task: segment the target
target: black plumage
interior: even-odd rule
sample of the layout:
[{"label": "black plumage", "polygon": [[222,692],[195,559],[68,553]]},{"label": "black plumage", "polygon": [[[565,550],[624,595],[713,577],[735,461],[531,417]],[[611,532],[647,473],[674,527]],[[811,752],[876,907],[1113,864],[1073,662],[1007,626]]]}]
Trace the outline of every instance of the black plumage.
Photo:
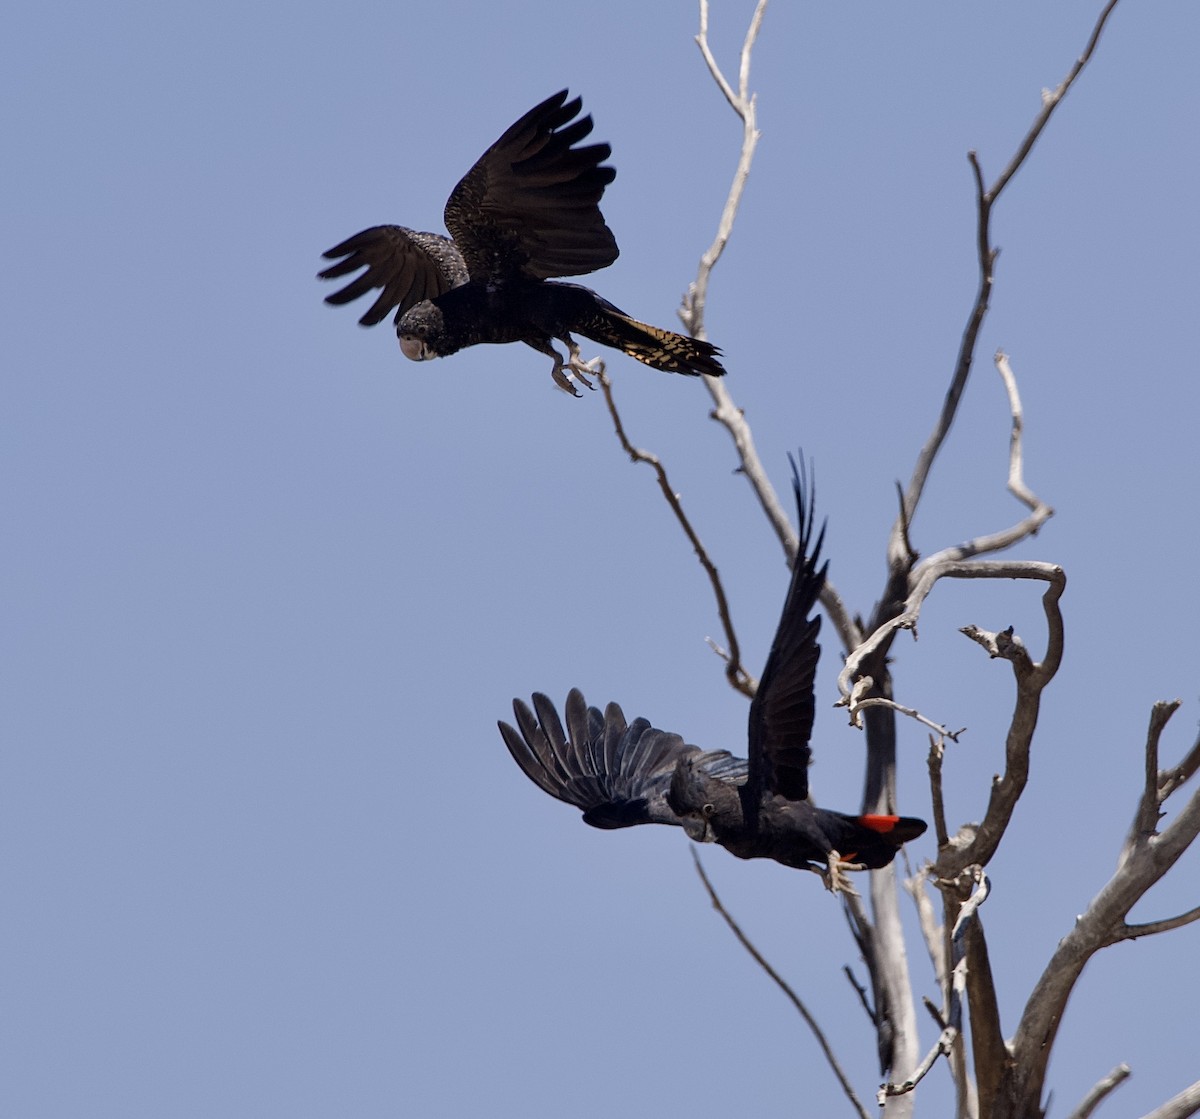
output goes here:
[{"label": "black plumage", "polygon": [[549,698],[535,693],[532,708],[514,699],[515,727],[500,721],[500,731],[514,759],[530,779],[551,795],[583,810],[585,822],[608,829],[656,822],[681,826],[694,840],[715,841],[740,858],[770,858],[788,866],[819,871],[831,889],[849,889],[844,870],[883,867],[891,862],[902,844],[926,831],[924,820],[890,815],[851,815],[815,807],[807,798],[820,618],[812,615],[825,579],[827,565],[818,566],[825,529],[813,539],[812,504],[797,473],[793,484],[799,513],[799,549],[780,622],[749,715],[749,759],[738,758],[725,751],[705,751],[638,718],[628,725],[619,706],[610,703],[604,712],[588,707],[578,688],[568,693],[565,728]]},{"label": "black plumage", "polygon": [[[591,116],[578,117],[583,105],[564,90],[547,99],[519,119],[487,150],[451,192],[443,214],[451,238],[389,224],[366,229],[325,252],[325,258],[337,261],[319,273],[321,279],[335,279],[365,269],[325,301],[339,306],[377,289],[379,293],[359,322],[375,326],[392,311],[403,354],[415,360],[446,356],[472,344],[522,341],[553,358],[552,376],[559,386],[578,396],[570,376],[589,384],[574,333],[619,350],[656,369],[693,375],[724,375],[717,349],[708,343],[637,321],[586,287],[550,279],[587,274],[610,265],[618,256],[617,244],[598,207],[605,187],[615,178],[615,169],[602,163],[612,153],[609,144],[576,145],[593,131]],[[551,343],[557,338],[568,347],[566,362]]]}]

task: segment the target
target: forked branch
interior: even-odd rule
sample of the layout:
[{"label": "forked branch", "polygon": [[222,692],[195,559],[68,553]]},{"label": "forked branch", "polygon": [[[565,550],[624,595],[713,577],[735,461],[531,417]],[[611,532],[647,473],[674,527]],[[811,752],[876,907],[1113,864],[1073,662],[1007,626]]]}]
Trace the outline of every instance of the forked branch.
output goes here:
[{"label": "forked branch", "polygon": [[913,520],[931,468],[951,428],[969,375],[980,330],[989,309],[997,251],[991,244],[990,225],[992,210],[1010,181],[1023,165],[1058,105],[1075,82],[1094,53],[1105,25],[1118,0],[1109,0],[1092,31],[1085,49],[1055,91],[1043,94],[1042,108],[1008,164],[990,188],[986,187],[981,165],[975,152],[968,152],[975,186],[977,215],[976,236],[978,268],[978,290],[964,329],[953,374],[935,427],[920,452],[906,491],[902,510],[894,524],[889,544],[889,559],[891,563],[903,562],[905,526]]},{"label": "forked branch", "polygon": [[[1087,962],[1102,948],[1139,935],[1168,931],[1200,918],[1200,909],[1142,926],[1126,924],[1127,913],[1170,869],[1200,834],[1200,789],[1196,789],[1168,826],[1151,834],[1137,831],[1113,876],[1097,894],[1058,945],[1029,998],[1011,1045],[1011,1061],[1000,1096],[1005,1108],[996,1112],[997,1119],[1030,1114],[1040,1101],[1048,1061],[1067,1002]],[[1171,1100],[1163,1114],[1192,1114]],[[1144,816],[1141,800],[1135,812],[1135,822]]]},{"label": "forked branch", "polygon": [[977,537],[926,557],[924,564],[933,565],[949,560],[960,560],[1004,550],[1029,537],[1036,535],[1041,527],[1054,513],[1053,508],[1041,500],[1027,485],[1024,478],[1023,431],[1023,411],[1016,379],[1007,356],[999,350],[994,359],[997,370],[1004,384],[1009,405],[1011,420],[1009,466],[1007,487],[1012,494],[1030,509],[1029,515],[1015,525],[1003,530]]},{"label": "forked branch", "polygon": [[942,578],[981,579],[1013,579],[1042,581],[1051,584],[1043,599],[1050,628],[1046,657],[1041,669],[1052,676],[1061,658],[1062,620],[1057,608],[1057,602],[1065,586],[1066,578],[1061,566],[1038,561],[962,561],[948,560],[935,565],[927,563],[921,565],[920,573],[900,612],[881,625],[848,656],[838,677],[837,684],[844,706],[852,703],[854,686],[864,662],[879,651],[900,630],[910,630],[915,633],[922,605],[936,583]]}]

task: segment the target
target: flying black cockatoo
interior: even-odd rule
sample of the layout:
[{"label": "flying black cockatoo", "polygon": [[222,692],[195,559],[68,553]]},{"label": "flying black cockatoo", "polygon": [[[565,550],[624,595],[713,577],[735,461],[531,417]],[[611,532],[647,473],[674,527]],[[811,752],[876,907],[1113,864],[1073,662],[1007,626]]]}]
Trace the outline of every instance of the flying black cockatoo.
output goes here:
[{"label": "flying black cockatoo", "polygon": [[[724,375],[717,349],[709,343],[639,322],[582,285],[553,282],[549,278],[583,275],[611,265],[618,255],[617,244],[598,207],[605,186],[615,178],[615,168],[600,165],[612,153],[609,144],[578,145],[594,128],[590,115],[575,119],[582,106],[579,97],[569,101],[564,89],[522,116],[487,150],[451,192],[443,216],[451,238],[394,225],[376,226],[358,233],[323,254],[336,262],[318,274],[321,279],[335,279],[366,269],[325,301],[344,305],[374,289],[382,289],[359,323],[371,327],[392,311],[403,354],[414,361],[446,356],[472,344],[522,342],[554,358],[552,375],[557,385],[577,396],[570,374],[591,387],[573,332],[619,350],[656,369],[693,375]],[[569,350],[567,363],[550,343],[559,338]]]},{"label": "flying black cockatoo", "polygon": [[500,731],[514,759],[531,780],[552,796],[582,809],[585,822],[607,830],[651,822],[681,826],[694,841],[715,841],[740,858],[771,858],[787,866],[818,871],[830,890],[851,890],[844,871],[887,866],[904,843],[921,835],[927,826],[923,820],[889,815],[849,815],[816,807],[808,801],[809,741],[814,719],[814,678],[819,655],[820,618],[811,616],[825,579],[826,565],[817,568],[824,528],[813,543],[813,514],[798,473],[793,481],[799,513],[799,549],[779,626],[749,714],[749,759],[738,758],[723,750],[706,751],[639,718],[628,725],[620,707],[611,702],[603,713],[587,704],[578,688],[569,692],[565,708],[566,730],[549,698],[535,693],[532,708],[514,699],[515,728],[500,721]]}]

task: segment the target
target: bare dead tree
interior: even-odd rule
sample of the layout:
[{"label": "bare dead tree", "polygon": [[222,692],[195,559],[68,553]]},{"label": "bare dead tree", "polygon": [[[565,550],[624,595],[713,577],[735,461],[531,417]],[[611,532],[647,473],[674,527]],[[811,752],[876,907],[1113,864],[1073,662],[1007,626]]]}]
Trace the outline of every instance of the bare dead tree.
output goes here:
[{"label": "bare dead tree", "polygon": [[[846,654],[836,685],[852,724],[865,730],[868,763],[862,810],[894,812],[897,714],[914,719],[932,730],[929,775],[938,855],[907,883],[941,994],[941,1006],[925,1003],[940,1032],[921,1058],[916,1001],[907,961],[894,865],[871,873],[870,916],[858,898],[846,898],[847,920],[870,977],[871,991],[851,980],[876,1025],[881,1063],[894,1074],[877,1092],[885,1117],[913,1115],[919,1084],[944,1057],[956,1091],[956,1116],[984,1119],[1026,1119],[1042,1115],[1047,1069],[1062,1013],[1086,964],[1097,952],[1123,941],[1168,932],[1200,919],[1200,907],[1139,925],[1127,923],[1128,912],[1171,869],[1200,833],[1200,788],[1195,788],[1166,828],[1158,829],[1168,801],[1200,770],[1200,737],[1176,766],[1159,768],[1160,740],[1178,701],[1155,704],[1144,744],[1144,782],[1116,871],[1061,940],[1029,996],[1014,1033],[1005,1041],[981,911],[990,891],[987,868],[1002,841],[1027,782],[1041,699],[1063,660],[1064,625],[1059,603],[1067,584],[1063,568],[1051,562],[985,559],[1037,534],[1054,512],[1024,480],[1024,416],[1015,372],[1003,351],[995,355],[995,367],[1005,386],[1011,425],[1007,489],[1028,511],[1015,524],[946,546],[921,559],[910,543],[910,527],[968,384],[995,281],[997,254],[989,233],[993,209],[1030,155],[1055,111],[1093,56],[1117,0],[1107,0],[1080,55],[1056,89],[1043,92],[1042,108],[998,178],[988,187],[977,153],[967,153],[975,187],[978,282],[940,413],[919,452],[888,539],[885,586],[866,624],[849,610],[831,583],[821,598]],[[1041,583],[1046,632],[1040,661],[1012,628],[993,631],[971,624],[961,630],[993,659],[1010,663],[1014,688],[1014,708],[1005,736],[1005,771],[994,779],[983,820],[949,827],[942,782],[945,743],[961,734],[897,700],[888,657],[901,630],[916,634],[922,605],[942,579],[999,579]],[[710,75],[739,121],[742,136],[736,170],[715,234],[682,301],[679,316],[690,333],[704,338],[709,280],[730,239],[759,138],[750,75],[753,50],[763,24],[767,0],[757,0],[741,47],[736,84],[727,78],[708,44],[708,0],[700,0],[698,45]],[[734,625],[716,565],[698,538],[658,456],[632,445],[602,366],[599,375],[618,438],[633,461],[651,464],[666,499],[710,578],[725,636],[725,675],[738,691],[752,697],[758,683],[743,668]],[[742,472],[791,562],[796,557],[796,535],[758,457],[749,422],[723,379],[703,378],[714,404],[711,417],[728,431]],[[867,1113],[814,1015],[777,971],[764,959],[720,900],[697,859],[697,869],[714,906],[745,948],[803,1016],[855,1113]],[[1181,1119],[1200,1110],[1200,1080],[1166,1102],[1145,1119]],[[1086,1119],[1131,1072],[1121,1064],[1098,1082],[1071,1114]]]}]

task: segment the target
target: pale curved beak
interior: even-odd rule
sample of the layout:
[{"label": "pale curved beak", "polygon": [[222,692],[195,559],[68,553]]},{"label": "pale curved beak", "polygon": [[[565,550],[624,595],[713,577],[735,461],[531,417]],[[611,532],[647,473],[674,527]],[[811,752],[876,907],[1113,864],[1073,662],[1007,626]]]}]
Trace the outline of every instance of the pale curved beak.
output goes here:
[{"label": "pale curved beak", "polygon": [[414,335],[401,335],[398,340],[403,354],[411,360],[420,361],[431,359],[437,356],[428,349],[423,341]]}]

